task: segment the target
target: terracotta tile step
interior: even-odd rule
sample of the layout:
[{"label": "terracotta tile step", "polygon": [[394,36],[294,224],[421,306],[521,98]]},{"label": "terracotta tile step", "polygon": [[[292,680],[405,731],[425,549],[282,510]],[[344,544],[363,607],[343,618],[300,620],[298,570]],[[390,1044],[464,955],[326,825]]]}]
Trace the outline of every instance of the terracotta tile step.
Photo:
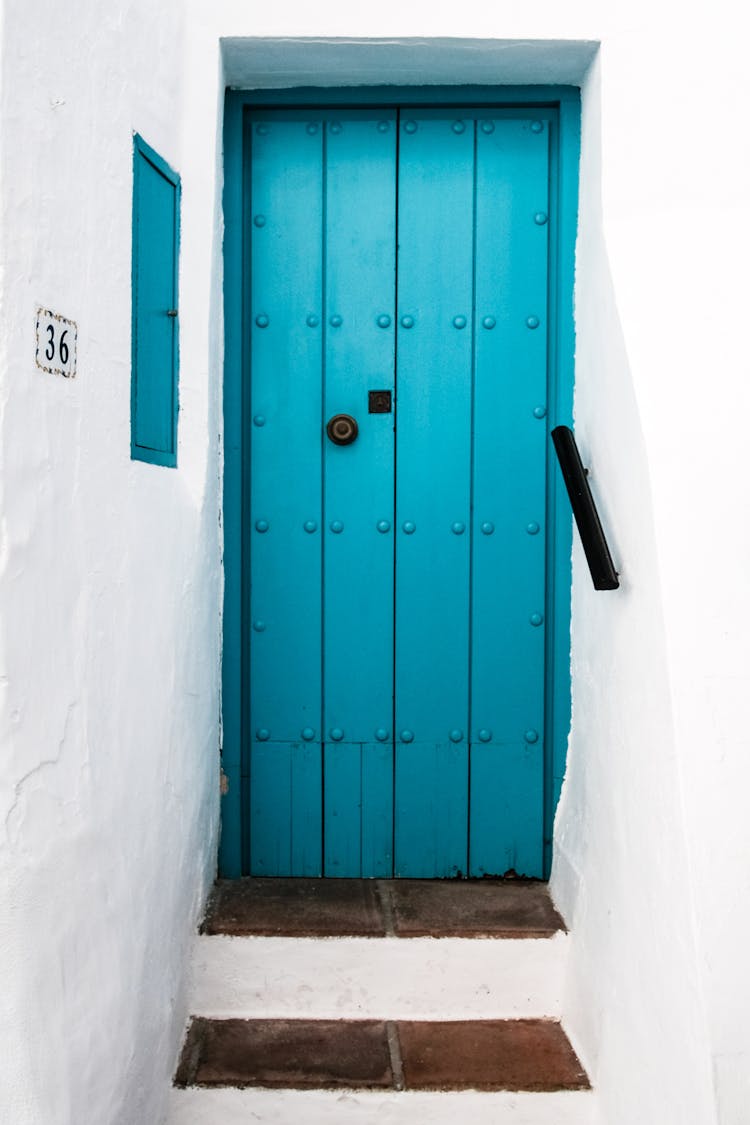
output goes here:
[{"label": "terracotta tile step", "polygon": [[546,883],[522,880],[489,880],[473,881],[245,878],[236,880],[220,880],[216,884],[202,931],[208,934],[311,937],[334,936],[395,937],[543,938],[565,928],[551,901]]},{"label": "terracotta tile step", "polygon": [[189,1028],[175,1080],[177,1086],[228,1087],[263,1087],[293,1089],[351,1089],[526,1091],[545,1092],[589,1089],[589,1081],[559,1022],[541,1019],[458,1021],[298,1020],[218,1020],[194,1018]]}]

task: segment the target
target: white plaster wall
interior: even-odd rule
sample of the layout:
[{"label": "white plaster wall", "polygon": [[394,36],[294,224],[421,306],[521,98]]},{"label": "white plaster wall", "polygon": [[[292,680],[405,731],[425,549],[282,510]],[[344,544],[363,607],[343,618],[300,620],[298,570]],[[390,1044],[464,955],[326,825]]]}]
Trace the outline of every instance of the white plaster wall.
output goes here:
[{"label": "white plaster wall", "polygon": [[[747,140],[735,135],[734,101],[748,98],[740,57],[730,34],[733,8],[721,4],[709,21],[687,12],[676,21],[654,9],[646,29],[645,15],[606,39],[585,97],[582,215],[578,261],[577,429],[615,542],[624,588],[616,596],[593,594],[579,554],[574,579],[573,658],[574,712],[567,784],[558,817],[555,888],[576,934],[568,1013],[599,1082],[606,1120],[736,1125],[746,1121],[750,1042],[746,1022],[749,995],[741,948],[750,917],[747,863],[750,835],[741,795],[749,777],[747,719],[749,602],[744,572],[748,548],[748,484],[741,451],[748,392],[741,289],[749,235],[739,200],[747,195],[750,164]],[[601,169],[603,212],[594,196]]]},{"label": "white plaster wall", "polygon": [[[14,1123],[154,1121],[176,1045],[181,965],[188,930],[214,857],[217,699],[217,436],[219,429],[221,246],[217,217],[223,36],[233,82],[282,85],[311,79],[297,53],[268,67],[269,38],[418,40],[399,47],[400,81],[425,81],[425,59],[442,82],[471,73],[488,82],[557,80],[586,64],[564,41],[602,41],[599,63],[585,82],[581,228],[577,269],[578,375],[575,424],[622,573],[621,592],[594,594],[578,546],[574,558],[573,672],[574,714],[568,774],[557,822],[554,891],[573,929],[565,1017],[597,1084],[606,1125],[742,1125],[750,1070],[744,940],[750,921],[748,781],[748,489],[744,455],[748,376],[744,334],[750,156],[743,114],[750,86],[734,2],[719,0],[708,8],[654,0],[464,4],[284,0],[268,7],[230,0],[68,6],[39,1],[6,8],[3,91],[2,453],[6,488],[2,545],[5,832],[1,852],[8,904],[0,910],[0,953],[10,981],[0,992],[0,1008],[12,1031],[3,1078]],[[181,440],[178,473],[128,462],[130,129],[137,128],[183,173]],[[81,375],[72,386],[33,372],[31,332],[37,300],[81,321]],[[492,59],[464,50],[459,67],[422,39],[498,40]],[[378,82],[391,56],[366,48],[363,81]]]},{"label": "white plaster wall", "polygon": [[[34,0],[5,4],[2,67],[2,283],[0,291],[0,450],[3,486],[0,561],[1,744],[0,781],[0,1120],[11,1125],[153,1125],[163,1114],[186,1007],[182,964],[215,862],[218,802],[220,543],[217,379],[209,379],[210,255],[216,228],[214,169],[208,166],[203,191],[184,178],[183,296],[179,470],[130,462],[130,271],[132,132],[137,130],[181,172],[184,166],[184,12],[179,0],[60,4]],[[34,321],[38,303],[75,319],[79,324],[78,377],[70,382],[34,369]]]}]

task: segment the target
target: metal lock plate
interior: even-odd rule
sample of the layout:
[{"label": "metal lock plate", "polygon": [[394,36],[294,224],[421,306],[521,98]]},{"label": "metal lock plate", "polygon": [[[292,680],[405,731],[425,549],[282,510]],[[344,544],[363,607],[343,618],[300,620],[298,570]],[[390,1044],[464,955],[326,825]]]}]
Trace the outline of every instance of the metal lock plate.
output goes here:
[{"label": "metal lock plate", "polygon": [[369,402],[368,410],[370,414],[386,413],[392,413],[392,392],[389,390],[378,390],[374,391],[370,391],[368,396]]}]

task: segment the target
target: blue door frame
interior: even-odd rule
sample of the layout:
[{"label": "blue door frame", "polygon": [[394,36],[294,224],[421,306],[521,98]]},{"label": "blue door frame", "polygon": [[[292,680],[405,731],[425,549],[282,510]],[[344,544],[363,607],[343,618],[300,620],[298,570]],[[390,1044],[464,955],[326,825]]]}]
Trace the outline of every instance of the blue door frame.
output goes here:
[{"label": "blue door frame", "polygon": [[[223,626],[223,730],[222,763],[225,776],[219,863],[221,875],[234,878],[248,872],[247,782],[249,750],[247,701],[243,686],[248,666],[247,583],[249,543],[246,539],[249,502],[244,424],[249,386],[249,238],[245,199],[249,173],[246,109],[296,107],[337,108],[417,106],[447,109],[468,106],[507,110],[544,109],[550,124],[550,215],[548,329],[549,378],[547,404],[548,430],[572,420],[574,344],[573,286],[580,138],[580,92],[572,87],[488,88],[381,88],[227,92],[224,127],[225,173],[224,202],[225,228],[224,536],[225,592]],[[551,864],[552,824],[564,772],[570,717],[570,591],[571,521],[552,455],[547,457],[546,658],[544,765],[544,870],[547,875]]]}]

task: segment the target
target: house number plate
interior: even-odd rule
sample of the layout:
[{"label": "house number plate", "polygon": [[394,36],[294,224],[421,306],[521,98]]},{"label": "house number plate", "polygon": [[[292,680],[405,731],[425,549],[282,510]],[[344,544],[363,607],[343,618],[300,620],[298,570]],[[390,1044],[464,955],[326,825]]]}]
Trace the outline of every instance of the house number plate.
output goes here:
[{"label": "house number plate", "polygon": [[77,323],[51,311],[40,307],[37,311],[36,324],[36,366],[47,373],[60,375],[66,378],[72,378],[76,376],[77,345]]}]

